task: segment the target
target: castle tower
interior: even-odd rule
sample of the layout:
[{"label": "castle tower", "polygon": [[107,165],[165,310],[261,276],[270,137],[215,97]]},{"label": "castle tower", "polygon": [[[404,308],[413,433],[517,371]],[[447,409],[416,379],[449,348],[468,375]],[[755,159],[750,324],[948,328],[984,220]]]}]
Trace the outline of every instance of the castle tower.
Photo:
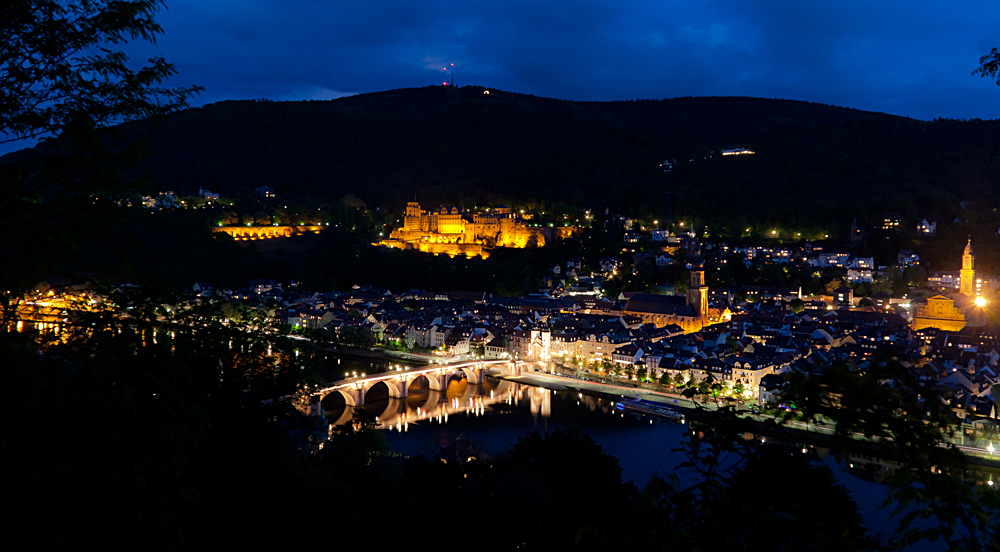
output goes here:
[{"label": "castle tower", "polygon": [[700,259],[696,258],[692,260],[689,270],[690,276],[686,294],[687,296],[687,303],[704,324],[707,319],[708,311],[708,288],[705,284],[704,271],[703,265]]},{"label": "castle tower", "polygon": [[974,252],[972,247],[970,238],[963,253],[962,260],[962,268],[960,272],[960,292],[967,296],[972,296],[976,294],[974,263]]},{"label": "castle tower", "polygon": [[419,203],[415,201],[407,203],[404,219],[404,229],[414,231],[419,231],[421,228],[421,208]]}]

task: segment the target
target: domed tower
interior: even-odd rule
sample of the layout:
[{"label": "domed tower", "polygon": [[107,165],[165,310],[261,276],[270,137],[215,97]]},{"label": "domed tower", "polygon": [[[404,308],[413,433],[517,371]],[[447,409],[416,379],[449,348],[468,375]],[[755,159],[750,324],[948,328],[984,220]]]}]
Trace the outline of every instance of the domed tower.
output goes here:
[{"label": "domed tower", "polygon": [[960,292],[965,295],[970,297],[975,295],[976,289],[975,282],[974,259],[974,252],[972,247],[970,238],[963,253],[962,260],[962,268],[960,272]]}]

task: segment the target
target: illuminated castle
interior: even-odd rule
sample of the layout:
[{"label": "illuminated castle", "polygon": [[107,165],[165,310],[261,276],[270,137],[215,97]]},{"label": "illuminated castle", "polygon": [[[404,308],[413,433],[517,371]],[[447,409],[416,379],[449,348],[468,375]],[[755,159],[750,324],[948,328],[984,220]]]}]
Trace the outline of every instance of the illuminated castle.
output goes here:
[{"label": "illuminated castle", "polygon": [[418,202],[408,202],[405,213],[402,227],[393,231],[388,239],[381,241],[377,245],[407,249],[414,249],[435,254],[444,253],[452,256],[459,255],[487,257],[489,247],[505,247],[520,248],[545,246],[545,239],[540,230],[526,226],[521,217],[502,204],[491,212],[468,216],[461,207],[443,207],[438,211],[424,211]]}]

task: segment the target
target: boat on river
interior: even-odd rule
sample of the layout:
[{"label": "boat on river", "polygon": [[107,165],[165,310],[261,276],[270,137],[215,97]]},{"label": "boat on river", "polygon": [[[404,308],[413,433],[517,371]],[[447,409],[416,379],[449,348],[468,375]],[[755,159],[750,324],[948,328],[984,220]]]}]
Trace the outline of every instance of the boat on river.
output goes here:
[{"label": "boat on river", "polygon": [[680,423],[685,423],[685,417],[683,413],[667,405],[651,401],[638,399],[627,400],[615,402],[615,408],[620,411],[627,412],[636,413]]}]

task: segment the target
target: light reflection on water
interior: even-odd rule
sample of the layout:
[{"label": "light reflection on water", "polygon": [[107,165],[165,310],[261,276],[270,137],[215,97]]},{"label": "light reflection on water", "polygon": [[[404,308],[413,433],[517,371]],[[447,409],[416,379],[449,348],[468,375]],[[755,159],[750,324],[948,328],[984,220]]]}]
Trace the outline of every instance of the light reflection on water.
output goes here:
[{"label": "light reflection on water", "polygon": [[[654,474],[674,473],[686,458],[678,449],[689,433],[688,424],[655,421],[636,415],[623,415],[615,410],[612,399],[594,397],[567,390],[556,391],[489,377],[482,384],[476,385],[456,376],[443,392],[429,389],[425,381],[416,380],[405,399],[390,398],[384,385],[374,387],[367,396],[364,410],[377,416],[379,427],[386,431],[387,440],[395,451],[408,455],[431,454],[461,438],[469,440],[481,450],[494,455],[512,445],[525,433],[536,431],[544,433],[558,429],[576,429],[592,437],[605,451],[618,459],[624,481],[631,481],[641,490]],[[897,523],[890,519],[889,510],[879,508],[888,495],[888,487],[852,476],[845,469],[850,458],[839,465],[833,455],[817,454],[815,460],[830,467],[839,483],[846,487],[857,502],[870,530],[887,534],[895,529]],[[344,423],[352,418],[354,408],[335,404],[328,406],[325,399],[326,414],[331,423]],[[914,550],[937,550],[937,546],[924,542],[914,546]],[[683,485],[692,481],[683,473],[678,473]],[[333,393],[328,400],[337,401]]]},{"label": "light reflection on water", "polygon": [[[683,459],[681,453],[671,451],[679,446],[685,426],[668,422],[650,423],[650,419],[621,414],[614,409],[612,400],[583,395],[573,391],[556,391],[489,377],[480,385],[470,384],[463,378],[450,379],[445,391],[430,390],[424,381],[415,381],[405,399],[388,397],[388,389],[377,385],[366,395],[364,411],[377,417],[379,427],[385,430],[390,445],[398,452],[411,455],[430,454],[460,438],[468,439],[487,453],[496,454],[515,443],[519,437],[531,431],[548,432],[558,429],[575,429],[589,435],[610,454],[619,459],[623,477],[642,488],[654,473],[673,470]],[[353,407],[344,407],[340,398],[332,395],[323,403],[328,419],[332,424],[348,422],[353,415]]]}]

